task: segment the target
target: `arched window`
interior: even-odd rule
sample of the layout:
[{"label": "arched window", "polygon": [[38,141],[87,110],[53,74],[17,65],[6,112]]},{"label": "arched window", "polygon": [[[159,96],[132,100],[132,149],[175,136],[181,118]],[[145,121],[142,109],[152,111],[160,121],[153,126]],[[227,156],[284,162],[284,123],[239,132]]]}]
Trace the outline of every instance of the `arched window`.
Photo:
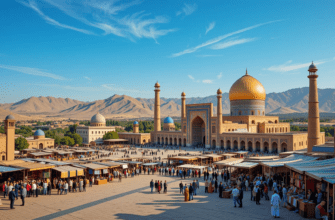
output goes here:
[{"label": "arched window", "polygon": [[238,115],[242,115],[242,111],[240,111],[239,110]]},{"label": "arched window", "polygon": [[252,124],[255,124],[255,120],[252,120]]},{"label": "arched window", "polygon": [[251,111],[251,115],[254,115],[254,111]]}]

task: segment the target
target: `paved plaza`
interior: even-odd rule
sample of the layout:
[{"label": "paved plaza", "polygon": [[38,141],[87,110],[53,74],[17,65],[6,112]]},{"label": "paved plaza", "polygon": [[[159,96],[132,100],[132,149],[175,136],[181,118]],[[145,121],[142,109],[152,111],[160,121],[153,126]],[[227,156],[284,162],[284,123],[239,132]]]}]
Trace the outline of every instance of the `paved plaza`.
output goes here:
[{"label": "paved plaza", "polygon": [[[15,202],[14,210],[9,209],[9,199],[2,199],[3,204],[0,208],[1,220],[24,219],[67,219],[71,220],[80,219],[188,219],[271,219],[270,210],[270,201],[261,200],[261,205],[257,205],[250,201],[250,191],[244,193],[243,208],[234,208],[233,203],[233,199],[223,199],[219,198],[218,193],[206,194],[205,195],[203,177],[200,181],[200,189],[197,196],[194,196],[194,200],[190,202],[184,202],[184,196],[179,193],[179,188],[180,178],[155,175],[142,175],[132,178],[123,178],[121,183],[116,180],[110,183],[99,186],[94,185],[92,188],[88,188],[87,192],[79,193],[70,193],[67,195],[57,195],[57,191],[53,190],[51,196],[40,196],[37,198],[26,198],[26,205],[22,208],[20,199]],[[149,186],[150,179],[168,181],[168,194],[151,193]],[[291,212],[284,208],[280,209],[281,219],[292,219],[296,220],[303,219],[297,213]],[[182,183],[190,183],[191,179],[185,179]]]}]

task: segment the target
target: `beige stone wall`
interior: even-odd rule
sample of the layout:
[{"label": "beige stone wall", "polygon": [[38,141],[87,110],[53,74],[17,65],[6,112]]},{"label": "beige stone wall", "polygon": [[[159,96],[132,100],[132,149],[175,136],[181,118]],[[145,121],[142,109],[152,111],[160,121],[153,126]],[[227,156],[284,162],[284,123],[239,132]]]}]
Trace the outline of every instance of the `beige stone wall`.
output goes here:
[{"label": "beige stone wall", "polygon": [[50,147],[54,147],[54,139],[48,138],[46,139],[41,139],[27,140],[27,141],[29,145],[28,149],[29,148],[30,149],[36,148],[34,149],[45,149]]},{"label": "beige stone wall", "polygon": [[120,139],[126,139],[128,140],[130,144],[143,144],[150,143],[151,141],[151,134],[149,133],[135,133],[119,132],[118,134]]},{"label": "beige stone wall", "polygon": [[2,134],[0,134],[0,161],[6,160],[6,135]]}]

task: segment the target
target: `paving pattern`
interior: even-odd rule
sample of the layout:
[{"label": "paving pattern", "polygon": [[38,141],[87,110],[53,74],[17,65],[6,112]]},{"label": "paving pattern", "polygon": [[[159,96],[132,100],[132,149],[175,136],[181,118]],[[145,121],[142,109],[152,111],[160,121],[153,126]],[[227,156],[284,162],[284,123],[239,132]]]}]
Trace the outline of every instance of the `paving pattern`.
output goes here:
[{"label": "paving pattern", "polygon": [[[25,207],[20,206],[22,201],[17,199],[13,210],[9,209],[9,199],[2,199],[3,204],[0,208],[1,220],[10,219],[67,219],[71,220],[82,219],[141,219],[145,220],[150,219],[254,219],[271,219],[270,210],[270,201],[261,200],[261,205],[256,205],[255,202],[250,201],[250,191],[244,193],[243,208],[233,208],[233,199],[220,199],[217,193],[207,194],[204,193],[204,184],[203,179],[200,179],[200,189],[197,196],[194,196],[194,200],[190,202],[184,202],[184,197],[179,192],[179,184],[181,179],[176,177],[153,175],[142,175],[132,178],[123,178],[121,183],[115,180],[111,183],[99,186],[95,186],[82,193],[69,193],[66,195],[58,195],[56,190],[53,191],[51,196],[40,196],[37,198],[27,198]],[[151,193],[149,186],[150,179],[168,181],[168,194]],[[300,217],[297,213],[291,212],[284,208],[280,209],[281,219],[290,219],[299,220],[304,218]],[[183,183],[190,183],[192,179],[183,179]]]}]

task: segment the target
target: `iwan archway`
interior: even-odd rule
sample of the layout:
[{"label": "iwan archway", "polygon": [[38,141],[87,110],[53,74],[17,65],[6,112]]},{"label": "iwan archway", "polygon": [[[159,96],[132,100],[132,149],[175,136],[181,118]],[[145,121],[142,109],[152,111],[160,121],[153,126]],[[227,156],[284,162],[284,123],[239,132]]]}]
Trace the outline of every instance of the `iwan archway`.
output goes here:
[{"label": "iwan archway", "polygon": [[206,143],[206,129],[205,122],[198,116],[194,118],[192,122],[192,145],[205,145]]}]

